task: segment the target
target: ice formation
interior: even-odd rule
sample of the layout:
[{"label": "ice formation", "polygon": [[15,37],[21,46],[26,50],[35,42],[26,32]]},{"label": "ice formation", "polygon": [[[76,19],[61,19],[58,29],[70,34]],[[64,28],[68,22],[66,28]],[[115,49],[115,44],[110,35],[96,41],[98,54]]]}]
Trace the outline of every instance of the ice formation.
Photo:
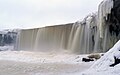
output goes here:
[{"label": "ice formation", "polygon": [[113,9],[113,0],[105,0],[102,2],[101,3],[98,8],[98,24],[100,32],[100,37],[103,38],[103,34],[105,32],[103,31],[105,23],[105,20],[107,20],[108,13],[109,15],[111,12],[112,7]]}]

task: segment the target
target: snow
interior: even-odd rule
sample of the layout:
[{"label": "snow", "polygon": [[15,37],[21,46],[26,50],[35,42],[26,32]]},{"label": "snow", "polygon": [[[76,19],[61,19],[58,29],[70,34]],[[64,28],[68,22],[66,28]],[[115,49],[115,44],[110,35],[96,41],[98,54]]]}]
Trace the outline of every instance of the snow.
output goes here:
[{"label": "snow", "polygon": [[115,67],[112,67],[108,66],[114,63],[114,56],[117,56],[117,58],[120,58],[120,54],[117,53],[120,53],[119,51],[120,49],[120,40],[107,52],[106,52],[104,56],[94,63],[94,65],[92,65],[92,67],[86,71],[80,74],[81,75],[106,75],[104,74],[111,75],[120,75],[120,64],[113,66]]},{"label": "snow", "polygon": [[73,75],[77,73],[79,73],[89,68],[94,62],[90,62],[84,63],[86,62],[81,62],[81,60],[82,58],[88,56],[86,55],[78,55],[62,53],[46,53],[38,52],[22,51],[1,51],[0,54],[0,75]]}]

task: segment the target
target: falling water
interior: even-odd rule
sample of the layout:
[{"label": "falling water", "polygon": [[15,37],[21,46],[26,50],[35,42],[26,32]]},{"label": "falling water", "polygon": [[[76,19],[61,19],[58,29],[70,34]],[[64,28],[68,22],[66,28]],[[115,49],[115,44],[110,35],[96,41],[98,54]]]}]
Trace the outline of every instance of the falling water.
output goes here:
[{"label": "falling water", "polygon": [[19,50],[29,50],[34,51],[51,52],[66,52],[78,54],[89,53],[100,52],[104,52],[106,51],[114,45],[119,38],[114,34],[111,35],[110,28],[110,24],[112,24],[109,20],[109,16],[112,10],[111,10],[113,7],[113,1],[111,0],[104,0],[99,6],[98,12],[97,13],[93,13],[84,18],[83,21],[76,21],[78,22],[62,25],[50,26],[41,28],[31,29],[25,29],[21,30],[19,35],[18,36],[16,49]]},{"label": "falling water", "polygon": [[40,28],[34,29],[21,30],[19,36],[19,38],[17,48],[19,50],[29,50],[34,51],[51,52],[62,52],[60,51],[64,52],[64,51],[66,52],[78,54],[86,53],[99,52],[100,50],[98,45],[96,46],[98,46],[95,51],[94,49],[96,40],[99,40],[97,39],[96,39],[98,34],[97,21],[97,15],[95,14],[91,14],[86,17],[85,17],[83,21],[77,22],[73,24],[69,24],[56,26],[52,26]]},{"label": "falling water", "polygon": [[44,28],[33,29],[21,30],[19,35],[17,36],[19,37],[17,42],[19,42],[16,44],[19,44],[15,47],[18,47],[15,49],[22,50],[27,50],[38,51],[49,52],[53,51],[58,52],[60,52],[64,50],[67,50],[69,36],[70,36],[71,29],[73,24],[72,23],[70,24],[56,26],[42,27]]}]

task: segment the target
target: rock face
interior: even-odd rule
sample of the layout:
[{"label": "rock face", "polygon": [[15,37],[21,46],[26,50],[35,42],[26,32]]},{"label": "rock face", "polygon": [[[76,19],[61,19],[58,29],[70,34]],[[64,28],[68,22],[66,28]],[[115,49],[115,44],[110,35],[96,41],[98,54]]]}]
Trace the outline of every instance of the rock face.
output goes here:
[{"label": "rock face", "polygon": [[11,31],[0,31],[0,46],[10,45],[14,45],[16,42],[16,40],[17,32]]},{"label": "rock face", "polygon": [[105,22],[107,22],[109,26],[109,30],[112,36],[113,35],[120,36],[120,1],[118,0],[112,0],[114,1],[114,5],[111,11],[111,14],[108,15],[108,20]]}]

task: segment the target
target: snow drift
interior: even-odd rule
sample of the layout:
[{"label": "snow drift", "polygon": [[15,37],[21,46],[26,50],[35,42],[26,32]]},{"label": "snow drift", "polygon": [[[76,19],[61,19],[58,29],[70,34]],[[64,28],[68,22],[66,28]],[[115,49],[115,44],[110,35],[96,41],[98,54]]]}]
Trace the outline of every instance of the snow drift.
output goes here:
[{"label": "snow drift", "polygon": [[110,67],[110,65],[114,63],[114,56],[120,59],[120,50],[119,52],[120,48],[120,40],[106,53],[105,53],[103,57],[102,57],[97,61],[96,61],[92,67],[83,73],[81,74],[84,75],[106,75],[104,74],[113,75],[120,75],[120,64],[115,65],[114,67]]}]

